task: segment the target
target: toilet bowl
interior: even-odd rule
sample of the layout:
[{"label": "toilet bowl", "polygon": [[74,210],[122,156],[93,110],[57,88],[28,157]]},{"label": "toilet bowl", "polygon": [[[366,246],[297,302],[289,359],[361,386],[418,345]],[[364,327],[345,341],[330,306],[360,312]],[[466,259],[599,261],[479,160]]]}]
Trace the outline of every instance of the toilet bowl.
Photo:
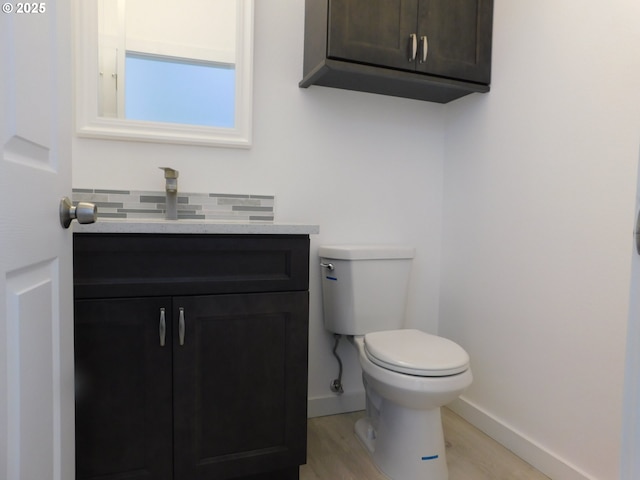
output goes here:
[{"label": "toilet bowl", "polygon": [[[471,384],[472,376],[469,367],[469,358],[466,352],[454,342],[414,329],[386,331],[354,338],[354,344],[358,350],[360,363],[364,374],[369,377],[368,382],[380,395],[406,408],[417,409],[428,409],[437,408],[453,401]],[[397,355],[389,366],[381,366],[379,358],[374,356],[371,352],[372,337],[385,338],[389,343],[396,342],[390,350]],[[417,351],[411,363],[406,359],[413,354],[408,352],[407,343],[402,341],[410,337],[413,341],[413,346],[418,348],[422,344],[424,351]],[[445,362],[449,362],[444,370],[442,367]],[[434,345],[441,347],[437,353]]]},{"label": "toilet bowl", "polygon": [[413,329],[402,329],[411,261],[415,250],[407,246],[373,245],[340,245],[319,247],[322,272],[323,312],[325,329],[336,334],[346,335],[357,349],[366,395],[366,417],[356,421],[355,432],[370,453],[376,466],[392,480],[448,480],[448,475],[440,408],[458,397],[472,382],[469,357],[462,347],[450,340]]},{"label": "toilet bowl", "polygon": [[[443,341],[452,351],[453,366],[456,362],[459,373],[436,376],[422,376],[394,371],[373,362],[366,345],[366,336],[353,337],[353,343],[358,350],[360,364],[362,368],[367,401],[367,416],[357,422],[355,428],[356,434],[369,451],[377,467],[393,480],[446,480],[448,476],[440,408],[455,399],[473,382],[466,352],[452,342],[417,330],[401,330],[375,333],[381,336],[388,335],[395,339],[412,335],[417,346],[425,339],[425,346]],[[443,372],[430,363],[422,362],[423,373],[439,374]],[[405,361],[399,361],[395,368],[408,369]],[[419,364],[414,362],[410,368],[415,369]]]}]

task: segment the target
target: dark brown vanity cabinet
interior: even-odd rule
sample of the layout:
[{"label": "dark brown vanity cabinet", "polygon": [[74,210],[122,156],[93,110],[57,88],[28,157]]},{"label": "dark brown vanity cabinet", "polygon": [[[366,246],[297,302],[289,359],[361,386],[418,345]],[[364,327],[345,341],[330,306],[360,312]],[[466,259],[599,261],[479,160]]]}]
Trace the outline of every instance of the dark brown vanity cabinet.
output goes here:
[{"label": "dark brown vanity cabinet", "polygon": [[306,462],[306,437],[309,239],[304,235],[146,235],[77,233],[74,239],[76,406],[76,449],[77,479],[220,480],[224,479],[279,480],[298,479],[298,466]]},{"label": "dark brown vanity cabinet", "polygon": [[444,103],[471,93],[490,91],[493,0],[306,0],[304,77],[299,86],[306,87],[314,84]]}]

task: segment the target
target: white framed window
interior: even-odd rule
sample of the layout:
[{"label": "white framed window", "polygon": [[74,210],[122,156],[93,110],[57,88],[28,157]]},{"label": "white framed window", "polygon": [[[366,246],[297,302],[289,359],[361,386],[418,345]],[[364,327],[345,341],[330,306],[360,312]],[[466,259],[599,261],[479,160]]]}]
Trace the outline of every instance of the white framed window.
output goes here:
[{"label": "white framed window", "polygon": [[[78,136],[249,148],[251,144],[253,34],[253,0],[186,0],[179,2],[164,0],[74,0],[76,9],[76,120]],[[172,84],[171,77],[180,72],[187,74]],[[184,111],[188,105],[198,107],[189,114]],[[159,110],[160,100],[170,103]],[[145,96],[136,98],[134,91],[142,92]]]}]

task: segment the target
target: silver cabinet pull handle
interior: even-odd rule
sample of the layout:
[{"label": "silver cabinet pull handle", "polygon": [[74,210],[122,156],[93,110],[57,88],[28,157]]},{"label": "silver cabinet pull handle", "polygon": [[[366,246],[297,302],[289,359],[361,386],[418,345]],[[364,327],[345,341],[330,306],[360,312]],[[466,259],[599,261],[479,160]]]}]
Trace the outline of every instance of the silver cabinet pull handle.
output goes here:
[{"label": "silver cabinet pull handle", "polygon": [[420,63],[425,63],[427,59],[428,51],[428,39],[426,35],[421,37],[422,49],[422,53]]},{"label": "silver cabinet pull handle", "polygon": [[165,308],[160,308],[159,332],[160,344],[161,348],[165,346],[166,334],[166,332]]},{"label": "silver cabinet pull handle", "polygon": [[410,37],[411,47],[411,51],[409,59],[409,62],[413,62],[416,58],[418,45],[417,40],[417,36],[415,33],[411,33],[409,37]]},{"label": "silver cabinet pull handle", "polygon": [[185,340],[185,325],[184,308],[180,306],[179,311],[179,345],[183,347]]}]

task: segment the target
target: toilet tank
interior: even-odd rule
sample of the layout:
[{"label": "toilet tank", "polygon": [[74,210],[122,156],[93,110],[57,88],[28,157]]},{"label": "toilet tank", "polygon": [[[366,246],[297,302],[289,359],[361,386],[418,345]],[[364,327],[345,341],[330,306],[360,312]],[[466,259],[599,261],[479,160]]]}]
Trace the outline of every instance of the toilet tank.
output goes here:
[{"label": "toilet tank", "polygon": [[362,335],[375,331],[399,329],[403,326],[404,315],[412,260],[415,252],[414,248],[400,245],[329,245],[318,247],[321,264],[324,325],[327,330],[335,333],[347,335]]}]

